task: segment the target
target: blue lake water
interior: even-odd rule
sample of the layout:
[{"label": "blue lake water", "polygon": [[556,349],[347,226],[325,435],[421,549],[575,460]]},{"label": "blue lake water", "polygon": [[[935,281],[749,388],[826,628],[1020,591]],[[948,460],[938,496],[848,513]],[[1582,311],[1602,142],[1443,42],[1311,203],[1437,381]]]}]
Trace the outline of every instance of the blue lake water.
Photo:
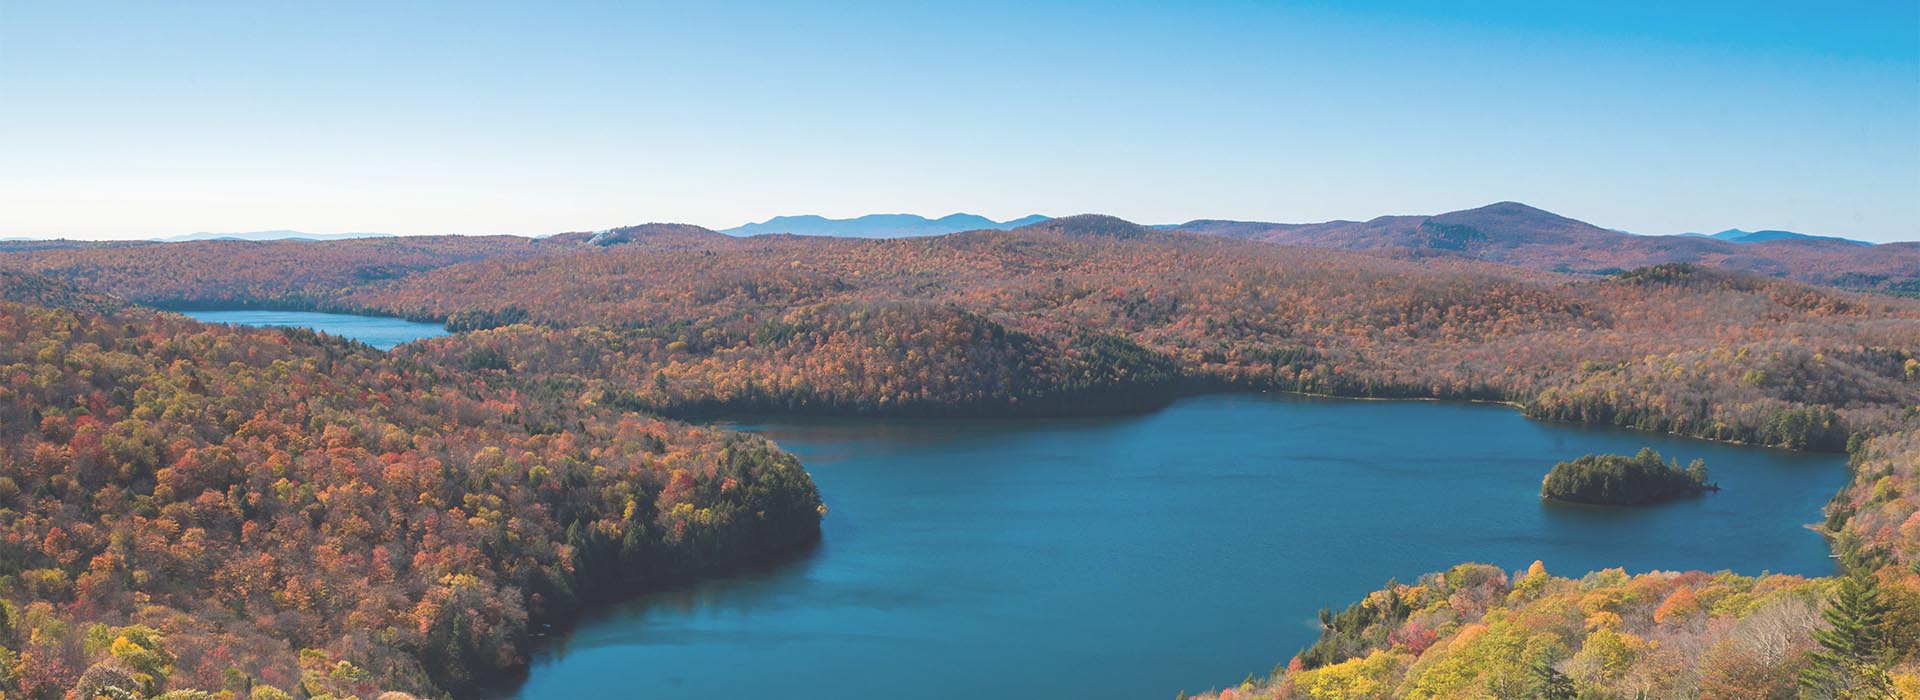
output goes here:
[{"label": "blue lake water", "polygon": [[185,315],[205,322],[267,327],[306,327],[337,336],[362,342],[381,350],[388,350],[402,343],[422,338],[447,335],[445,328],[438,324],[416,322],[398,318],[297,311],[252,310],[181,311]]},{"label": "blue lake water", "polygon": [[[820,549],[788,565],[643,596],[589,617],[562,642],[537,654],[520,700],[596,697],[962,698],[1168,698],[1264,674],[1312,641],[1317,609],[1344,606],[1393,577],[1406,580],[1468,560],[1520,570],[1537,558],[1561,575],[1608,567],[1830,573],[1824,540],[1804,527],[1845,480],[1844,458],[1714,444],[1637,432],[1537,423],[1505,407],[1442,403],[1345,401],[1258,395],[1189,398],[1150,415],[1120,418],[1035,420],[831,420],[738,426],[773,438],[805,461],[830,509]],[[1553,462],[1592,452],[1633,452],[1646,445],[1684,461],[1704,457],[1723,492],[1642,510],[1541,503],[1539,481]]]},{"label": "blue lake water", "polygon": [[[1519,570],[1538,558],[1562,576],[1607,567],[1827,574],[1833,570],[1824,541],[1805,526],[1846,479],[1843,457],[1716,444],[1640,432],[1533,422],[1506,407],[1450,403],[1356,401],[1261,395],[1221,395],[1186,399],[1151,414],[1130,417],[998,420],[830,419],[736,425],[771,437],[805,461],[830,509],[818,548],[761,571],[677,586],[598,611],[535,654],[529,678],[510,694],[520,700],[595,698],[776,697],[785,700],[868,697],[948,699],[1088,697],[1162,700],[1265,673],[1313,640],[1317,609],[1344,606],[1393,577],[1406,580],[1468,560]],[[1723,491],[1701,498],[1636,510],[1541,503],[1539,481],[1554,462],[1593,452],[1633,453],[1645,445],[1684,461],[1703,457]],[[445,330],[397,319],[270,311],[190,313],[201,320],[252,325],[299,325],[385,347]]]}]

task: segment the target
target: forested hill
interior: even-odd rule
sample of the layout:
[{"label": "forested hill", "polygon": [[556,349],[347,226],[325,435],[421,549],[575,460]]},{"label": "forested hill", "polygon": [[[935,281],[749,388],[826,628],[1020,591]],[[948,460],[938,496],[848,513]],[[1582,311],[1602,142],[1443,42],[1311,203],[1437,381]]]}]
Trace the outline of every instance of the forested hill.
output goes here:
[{"label": "forested hill", "polygon": [[[169,690],[233,691],[240,697],[374,697],[389,689],[438,696],[494,681],[523,663],[532,625],[560,618],[593,596],[625,592],[674,574],[755,557],[815,539],[820,509],[812,484],[797,462],[764,440],[624,413],[550,402],[478,383],[454,368],[394,361],[371,348],[298,330],[245,330],[203,325],[175,315],[131,309],[108,315],[0,301],[0,693],[9,698],[152,697]],[[31,279],[10,288],[53,301],[91,301]]]},{"label": "forested hill", "polygon": [[[1238,387],[1361,396],[1490,399],[1521,403],[1532,416],[1626,425],[1759,444],[1839,450],[1853,432],[1899,424],[1920,393],[1904,374],[1920,337],[1920,303],[1687,264],[1656,265],[1606,276],[1570,275],[1451,257],[1404,259],[1157,230],[1110,217],[1076,215],[1017,229],[891,240],[774,236],[737,238],[690,226],[650,225],[542,239],[390,239],[310,243],[205,243],[0,254],[0,267],[24,267],[152,304],[261,304],[363,310],[446,322],[465,333],[401,350],[500,380],[542,372],[540,389],[620,407],[675,413],[752,410],[935,413],[1075,412],[1138,409],[1188,391]],[[396,249],[407,264],[378,262]]]},{"label": "forested hill", "polygon": [[1920,303],[1685,265],[1650,268],[1605,278],[1570,276],[1458,259],[1402,260],[1157,231],[1107,217],[1068,217],[1021,229],[889,241],[764,237],[705,247],[627,245],[530,259],[481,261],[353,290],[344,303],[416,318],[476,317],[529,322],[417,344],[402,353],[519,377],[531,369],[569,374],[582,395],[652,411],[789,410],[963,412],[1107,408],[1162,400],[1170,391],[1236,387],[1361,396],[1513,400],[1538,417],[1630,425],[1721,439],[1815,449],[1841,449],[1852,432],[1898,424],[1920,394],[1904,372],[1920,346]]},{"label": "forested hill", "polygon": [[39,248],[0,253],[0,268],[36,273],[94,291],[116,295],[139,303],[169,307],[281,306],[301,309],[321,305],[350,288],[464,262],[494,257],[527,257],[562,248],[563,243],[509,236],[422,236],[315,241],[264,241],[214,240],[171,243],[152,242]]},{"label": "forested hill", "polygon": [[1787,234],[1730,238],[1685,235],[1665,236],[1634,235],[1606,229],[1512,201],[1431,216],[1385,216],[1370,220],[1296,224],[1197,219],[1171,228],[1199,233],[1293,245],[1360,250],[1389,255],[1460,257],[1506,263],[1545,270],[1606,273],[1664,263],[1693,263],[1836,286],[1920,296],[1920,242],[1867,245],[1844,239]]},{"label": "forested hill", "polygon": [[131,306],[127,301],[113,295],[85,290],[66,282],[41,275],[4,269],[0,269],[0,300],[25,304],[101,314],[109,314],[123,310]]}]

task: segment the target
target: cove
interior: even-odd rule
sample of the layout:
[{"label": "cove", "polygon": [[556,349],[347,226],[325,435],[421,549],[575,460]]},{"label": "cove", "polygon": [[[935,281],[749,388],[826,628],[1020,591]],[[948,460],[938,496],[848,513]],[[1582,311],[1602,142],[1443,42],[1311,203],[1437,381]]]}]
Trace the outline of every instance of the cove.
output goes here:
[{"label": "cove", "polygon": [[[1314,639],[1317,609],[1344,606],[1393,577],[1404,580],[1471,560],[1519,570],[1537,558],[1562,576],[1608,567],[1828,574],[1835,570],[1823,539],[1805,527],[1846,479],[1843,457],[1718,444],[1642,432],[1533,422],[1507,407],[1453,403],[1364,401],[1244,394],[1193,397],[1151,414],[1112,418],[991,420],[819,419],[733,425],[771,437],[806,463],[830,509],[819,548],[782,565],[657,591],[593,613],[534,654],[526,682],[506,696],[529,700],[594,697],[967,698],[1169,698],[1263,674]],[[1621,509],[1540,502],[1540,479],[1555,462],[1592,452],[1631,453],[1646,445],[1679,460],[1705,459],[1722,493],[1654,507]]]},{"label": "cove", "polygon": [[187,310],[179,313],[203,322],[262,327],[302,327],[361,342],[384,351],[409,341],[448,334],[445,328],[438,324],[416,322],[398,318],[317,312],[243,309],[239,310]]}]

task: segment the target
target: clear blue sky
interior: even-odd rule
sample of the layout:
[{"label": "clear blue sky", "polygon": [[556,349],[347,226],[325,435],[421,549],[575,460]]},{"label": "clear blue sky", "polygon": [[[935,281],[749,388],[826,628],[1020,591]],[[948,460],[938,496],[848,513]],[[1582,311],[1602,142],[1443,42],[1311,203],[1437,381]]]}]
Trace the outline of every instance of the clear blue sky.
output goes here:
[{"label": "clear blue sky", "polygon": [[1511,199],[1636,233],[1774,227],[1884,241],[1920,239],[1920,2],[1176,2],[766,3],[124,3],[0,0],[0,236],[141,237],[189,232],[290,228],[316,232],[541,233],[662,220],[726,227],[779,214],[967,211],[995,217],[1101,212],[1150,223],[1216,218],[1304,221],[1446,211]]}]

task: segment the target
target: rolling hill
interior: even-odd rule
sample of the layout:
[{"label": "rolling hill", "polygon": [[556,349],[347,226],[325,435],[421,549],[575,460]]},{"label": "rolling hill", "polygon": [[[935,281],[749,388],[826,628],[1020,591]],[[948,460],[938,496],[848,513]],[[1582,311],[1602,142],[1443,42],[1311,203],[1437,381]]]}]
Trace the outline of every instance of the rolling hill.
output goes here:
[{"label": "rolling hill", "polygon": [[1196,233],[1301,246],[1348,249],[1399,257],[1464,257],[1559,272],[1610,273],[1642,266],[1672,263],[1694,263],[1842,287],[1911,295],[1920,293],[1920,242],[1863,245],[1859,242],[1778,232],[1749,232],[1725,236],[1641,236],[1607,229],[1515,202],[1502,202],[1478,208],[1435,215],[1385,216],[1362,222],[1349,221],[1297,224],[1216,220],[1197,220],[1169,227]]}]

